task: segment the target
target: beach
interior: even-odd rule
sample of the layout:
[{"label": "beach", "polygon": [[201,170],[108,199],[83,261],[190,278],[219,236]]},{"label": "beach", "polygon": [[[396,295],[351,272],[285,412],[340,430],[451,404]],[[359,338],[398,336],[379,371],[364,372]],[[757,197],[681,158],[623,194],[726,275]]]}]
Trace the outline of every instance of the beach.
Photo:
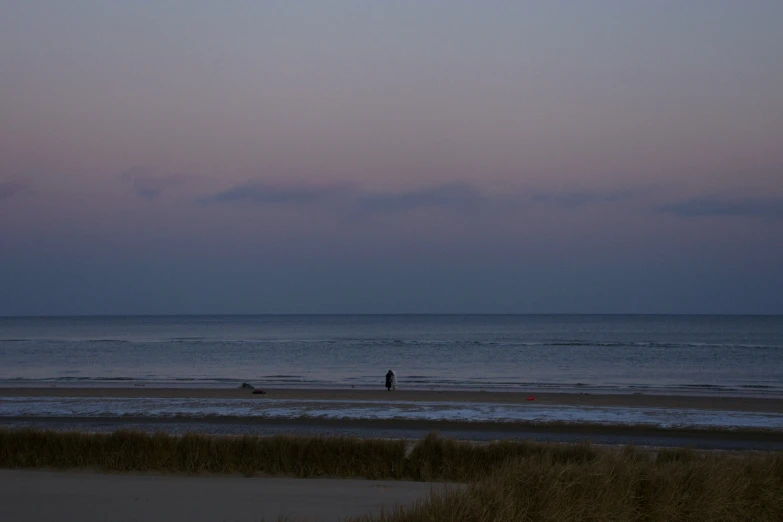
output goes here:
[{"label": "beach", "polygon": [[0,425],[12,428],[34,428],[77,431],[108,432],[125,429],[149,432],[260,435],[350,436],[364,438],[419,439],[434,431],[460,440],[487,441],[504,439],[555,442],[590,442],[609,445],[684,446],[706,449],[783,450],[783,400],[770,398],[681,396],[618,394],[534,394],[507,392],[437,391],[333,389],[266,389],[264,394],[253,394],[251,389],[41,387],[37,388],[0,388]]},{"label": "beach", "polygon": [[[770,451],[783,451],[783,399],[767,398],[647,394],[550,393],[449,390],[412,390],[267,388],[255,395],[252,388],[49,386],[0,388],[0,428],[90,434],[129,432],[181,436],[192,433],[224,445],[236,435],[255,437],[295,436],[302,440],[338,440],[347,436],[355,445],[374,440],[404,442],[404,459],[410,459],[430,434],[467,443],[472,447],[490,447],[493,441],[554,443],[547,451],[568,453],[568,448],[602,447],[617,459],[615,466],[634,466],[621,458],[625,446],[643,447],[646,454],[690,448],[725,455],[770,455]],[[220,474],[199,471],[187,474],[153,467],[127,472],[97,467],[53,469],[32,466],[37,469],[0,469],[0,503],[13,520],[47,520],[59,517],[83,520],[264,520],[342,520],[401,507],[411,509],[418,502],[429,502],[431,491],[444,491],[443,482],[399,480],[365,480],[327,475],[316,478],[293,478],[290,471],[279,476]],[[196,452],[201,460],[193,465],[207,465],[204,452]],[[309,466],[310,458],[301,459],[293,465]],[[456,457],[454,464],[470,461]],[[78,450],[68,455],[79,460]]]}]

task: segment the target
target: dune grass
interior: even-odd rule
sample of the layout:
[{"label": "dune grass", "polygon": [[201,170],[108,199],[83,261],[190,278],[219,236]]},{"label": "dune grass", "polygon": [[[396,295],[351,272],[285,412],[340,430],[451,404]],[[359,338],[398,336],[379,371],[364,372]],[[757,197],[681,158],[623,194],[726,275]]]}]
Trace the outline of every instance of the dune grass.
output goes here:
[{"label": "dune grass", "polygon": [[114,472],[135,471],[262,474],[307,477],[322,476],[462,482],[469,486],[435,494],[416,505],[378,516],[358,518],[354,522],[408,522],[431,521],[499,522],[512,521],[783,521],[783,454],[747,454],[697,453],[683,448],[649,452],[628,447],[618,450],[581,445],[505,442],[477,445],[429,436],[417,443],[407,457],[405,441],[307,437],[219,437],[196,435],[175,436],[129,432],[90,434],[25,430],[0,432],[0,468],[88,468]]},{"label": "dune grass", "polygon": [[482,445],[477,445],[440,438],[432,433],[418,443],[408,457],[407,476],[415,480],[426,481],[444,480],[458,482],[470,482],[487,476],[510,460],[522,458],[537,457],[552,463],[589,462],[597,456],[597,452],[590,444],[548,444],[529,442],[498,442]]},{"label": "dune grass", "polygon": [[172,473],[253,474],[297,476],[362,477],[372,479],[410,479],[420,481],[435,481],[470,482],[486,476],[510,459],[538,455],[554,463],[584,462],[594,459],[598,453],[590,445],[542,444],[523,442],[501,442],[483,445],[477,445],[440,438],[433,434],[418,442],[406,458],[406,442],[401,440],[362,439],[352,437],[240,436],[214,436],[191,434],[180,436],[123,431],[106,434],[28,430],[0,430],[0,468],[31,468],[42,467],[60,469],[85,468],[111,472],[156,471]]},{"label": "dune grass", "polygon": [[[356,517],[352,522],[567,522],[574,521],[673,522],[720,521],[783,522],[783,457],[779,455],[735,456],[715,454],[699,454],[686,450],[665,450],[654,454],[627,448],[620,452],[604,451],[594,452],[585,447],[576,447],[571,452],[523,451],[500,463],[494,471],[461,490],[455,489],[437,493],[413,506],[375,516]],[[500,451],[499,446],[489,452]]]},{"label": "dune grass", "polygon": [[121,431],[108,434],[92,434],[29,430],[0,431],[0,468],[88,468],[111,472],[152,471],[172,473],[259,474],[303,477],[324,476],[342,477],[387,478],[399,479],[404,476],[405,441],[393,441],[349,438],[301,437],[236,437],[226,436],[218,437],[191,434],[180,436]]}]

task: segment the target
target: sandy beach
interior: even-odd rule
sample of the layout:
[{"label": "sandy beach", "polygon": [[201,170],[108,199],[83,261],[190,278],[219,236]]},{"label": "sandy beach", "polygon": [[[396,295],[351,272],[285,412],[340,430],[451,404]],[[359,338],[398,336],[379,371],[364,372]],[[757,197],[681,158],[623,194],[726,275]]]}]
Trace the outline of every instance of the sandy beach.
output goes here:
[{"label": "sandy beach", "polygon": [[146,474],[104,474],[89,472],[58,472],[34,470],[0,470],[0,502],[3,519],[16,521],[77,520],[86,522],[111,520],[118,522],[143,520],[147,522],[178,520],[193,522],[278,520],[278,516],[289,516],[292,520],[335,521],[392,508],[397,505],[408,505],[427,496],[435,485],[429,483],[402,481],[373,481],[367,480],[165,476]]},{"label": "sandy beach", "polygon": [[0,397],[46,397],[169,398],[286,400],[308,401],[317,400],[344,401],[432,402],[515,404],[529,404],[528,397],[534,397],[535,404],[563,406],[645,408],[683,408],[701,410],[783,413],[783,399],[770,398],[697,396],[683,395],[604,394],[548,393],[535,393],[463,391],[400,390],[396,391],[353,389],[266,389],[264,395],[253,395],[249,389],[193,388],[157,388],[137,387],[133,388],[63,387],[33,387],[0,388]]}]

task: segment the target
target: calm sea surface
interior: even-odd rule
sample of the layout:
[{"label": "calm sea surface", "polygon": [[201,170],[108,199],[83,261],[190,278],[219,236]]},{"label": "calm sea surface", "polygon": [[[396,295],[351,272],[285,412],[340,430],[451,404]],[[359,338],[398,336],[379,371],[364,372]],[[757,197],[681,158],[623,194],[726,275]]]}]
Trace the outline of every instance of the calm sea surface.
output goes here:
[{"label": "calm sea surface", "polygon": [[245,381],[261,387],[383,387],[385,372],[390,368],[397,372],[401,388],[540,390],[631,393],[678,393],[783,397],[783,316],[622,316],[578,315],[502,316],[415,315],[411,316],[201,316],[38,318],[0,318],[0,386],[38,385],[125,386],[237,386]]}]

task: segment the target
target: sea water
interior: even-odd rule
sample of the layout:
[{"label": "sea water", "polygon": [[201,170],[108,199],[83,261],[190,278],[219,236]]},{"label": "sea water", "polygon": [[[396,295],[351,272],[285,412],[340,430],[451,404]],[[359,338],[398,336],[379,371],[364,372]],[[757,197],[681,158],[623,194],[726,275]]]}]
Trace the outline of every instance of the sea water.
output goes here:
[{"label": "sea water", "polygon": [[783,397],[783,316],[473,315],[353,315],[271,316],[169,316],[0,318],[0,386],[161,386],[234,387],[246,382],[258,387],[383,388],[386,370],[394,369],[401,389],[459,389],[517,391],[557,391],[595,393],[648,393]]}]

